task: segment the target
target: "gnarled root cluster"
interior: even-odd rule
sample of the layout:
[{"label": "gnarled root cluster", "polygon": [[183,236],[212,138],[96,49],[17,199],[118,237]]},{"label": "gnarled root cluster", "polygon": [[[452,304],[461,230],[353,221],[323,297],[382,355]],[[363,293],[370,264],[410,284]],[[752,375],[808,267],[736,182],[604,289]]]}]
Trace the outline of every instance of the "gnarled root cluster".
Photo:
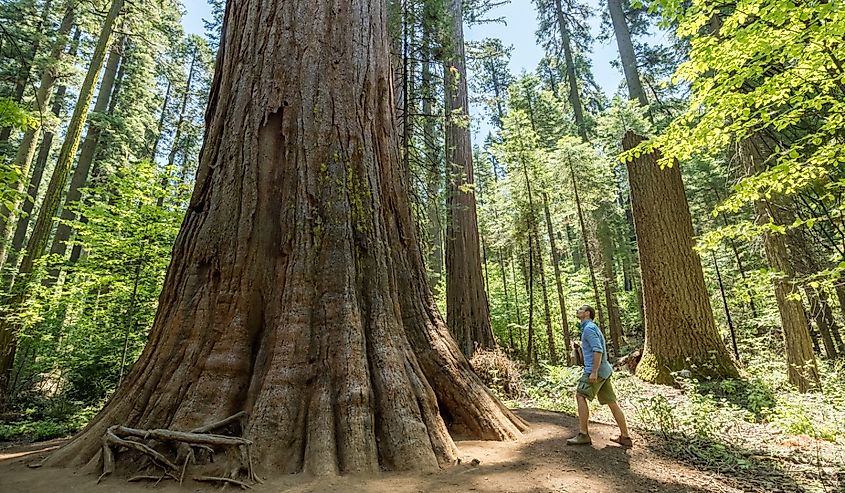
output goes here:
[{"label": "gnarled root cluster", "polygon": [[[181,484],[184,480],[189,465],[199,465],[215,461],[215,454],[223,452],[227,456],[229,468],[224,475],[213,476],[199,475],[191,478],[196,481],[238,485],[244,489],[250,488],[249,482],[261,482],[253,470],[251,450],[252,442],[242,437],[213,433],[236,425],[242,435],[247,416],[245,412],[240,412],[223,420],[189,431],[178,431],[166,429],[143,430],[116,425],[109,427],[102,439],[103,470],[98,482],[114,472],[117,455],[126,451],[134,452],[148,459],[148,467],[161,471],[159,475],[143,474],[129,478],[130,482],[150,480],[157,482],[166,479],[173,479]],[[176,456],[171,460],[167,455]]]}]

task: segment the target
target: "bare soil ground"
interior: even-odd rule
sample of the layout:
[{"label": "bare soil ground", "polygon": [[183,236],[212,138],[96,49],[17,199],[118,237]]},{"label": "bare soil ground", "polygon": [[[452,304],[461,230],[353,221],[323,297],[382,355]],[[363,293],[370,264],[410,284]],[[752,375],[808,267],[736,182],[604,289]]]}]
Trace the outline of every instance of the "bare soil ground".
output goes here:
[{"label": "bare soil ground", "polygon": [[[618,432],[615,426],[598,423],[591,424],[592,446],[572,447],[564,443],[577,429],[577,419],[571,415],[526,408],[517,413],[530,423],[531,429],[520,441],[512,442],[460,441],[458,445],[462,455],[462,463],[437,473],[421,474],[386,473],[377,477],[353,477],[313,478],[296,475],[268,478],[264,484],[254,486],[254,491],[267,493],[286,492],[370,493],[467,492],[512,492],[531,493],[594,492],[734,492],[746,490],[738,479],[698,470],[661,455],[642,437],[635,434],[635,447],[626,450],[608,440]],[[189,491],[217,491],[220,487],[186,480],[182,488],[172,481],[163,481],[157,485],[126,482],[126,478],[110,477],[97,486],[96,477],[65,469],[29,468],[28,464],[38,462],[52,450],[61,445],[61,440],[0,449],[0,493],[105,492],[148,492],[152,490],[170,493]],[[474,458],[481,462],[472,464]]]}]

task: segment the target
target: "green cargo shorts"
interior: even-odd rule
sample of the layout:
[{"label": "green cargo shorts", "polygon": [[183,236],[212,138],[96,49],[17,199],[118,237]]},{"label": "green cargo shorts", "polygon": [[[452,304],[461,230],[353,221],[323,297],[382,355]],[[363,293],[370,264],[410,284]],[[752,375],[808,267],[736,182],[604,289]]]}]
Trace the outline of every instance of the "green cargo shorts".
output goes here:
[{"label": "green cargo shorts", "polygon": [[584,396],[590,401],[597,397],[600,404],[606,404],[616,402],[616,397],[611,380],[612,376],[606,379],[599,378],[595,383],[590,383],[588,374],[583,374],[579,380],[576,388],[576,392]]}]

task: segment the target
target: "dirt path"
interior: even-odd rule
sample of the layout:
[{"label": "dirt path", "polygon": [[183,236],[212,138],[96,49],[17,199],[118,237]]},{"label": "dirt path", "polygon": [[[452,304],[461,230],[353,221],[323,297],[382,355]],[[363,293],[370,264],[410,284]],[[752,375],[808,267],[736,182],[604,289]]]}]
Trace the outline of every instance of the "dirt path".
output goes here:
[{"label": "dirt path", "polygon": [[[264,485],[256,486],[255,491],[264,493],[289,492],[367,493],[490,492],[550,493],[577,492],[736,492],[716,477],[656,455],[640,443],[627,451],[607,440],[616,433],[616,427],[594,423],[591,428],[594,444],[590,447],[567,447],[564,442],[577,428],[577,421],[573,416],[541,410],[525,409],[517,413],[531,424],[531,430],[518,442],[498,442],[464,441],[458,443],[464,463],[435,474],[385,474],[376,478],[346,477],[313,480],[299,475],[269,479]],[[181,489],[172,482],[165,481],[156,486],[127,483],[123,478],[109,478],[98,486],[95,477],[60,469],[29,469],[26,464],[37,460],[61,441],[54,441],[0,450],[0,491],[6,493],[98,492],[148,492],[153,490],[171,493],[190,491],[216,491],[220,489],[187,481]],[[470,465],[473,459],[481,461],[477,466]]]}]

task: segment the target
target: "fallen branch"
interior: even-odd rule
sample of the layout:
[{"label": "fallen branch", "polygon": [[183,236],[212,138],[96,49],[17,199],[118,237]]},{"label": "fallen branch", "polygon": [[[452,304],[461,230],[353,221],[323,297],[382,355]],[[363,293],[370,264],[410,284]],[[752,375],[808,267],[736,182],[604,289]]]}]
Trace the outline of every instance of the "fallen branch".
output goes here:
[{"label": "fallen branch", "polygon": [[191,478],[195,481],[202,482],[220,482],[224,483],[237,485],[244,489],[252,489],[251,486],[241,481],[229,478],[223,477],[201,476]]},{"label": "fallen branch", "polygon": [[243,438],[204,433],[186,432],[175,431],[164,429],[142,430],[119,426],[114,428],[114,434],[120,437],[135,437],[145,439],[153,439],[161,441],[181,442],[190,444],[216,446],[229,446],[252,445],[251,441]]},{"label": "fallen branch", "polygon": [[176,466],[160,453],[145,444],[134,441],[125,440],[117,436],[113,431],[114,426],[106,432],[106,441],[109,446],[121,446],[135,450],[151,458],[153,462],[162,467],[167,471],[178,472],[178,467]]},{"label": "fallen branch", "polygon": [[173,477],[169,475],[156,476],[148,475],[139,475],[128,479],[128,482],[153,481],[155,481],[154,486],[160,482],[165,479],[173,479]]},{"label": "fallen branch", "polygon": [[[163,469],[164,476],[135,476],[129,481],[160,479],[167,477],[183,483],[189,463],[197,464],[197,457],[194,450],[209,452],[209,458],[213,458],[216,448],[237,447],[236,455],[229,457],[237,463],[226,477],[200,476],[193,479],[200,481],[236,484],[244,488],[250,488],[248,484],[235,479],[245,472],[249,481],[262,482],[254,472],[251,454],[252,441],[241,437],[216,434],[209,432],[223,428],[238,421],[242,432],[248,415],[243,411],[220,421],[206,425],[189,432],[164,429],[156,429],[146,430],[117,425],[109,427],[102,440],[103,471],[97,482],[115,471],[115,454],[122,448],[133,450],[149,458],[153,464]],[[175,444],[176,454],[175,461],[171,461],[150,445],[164,442]]]}]

